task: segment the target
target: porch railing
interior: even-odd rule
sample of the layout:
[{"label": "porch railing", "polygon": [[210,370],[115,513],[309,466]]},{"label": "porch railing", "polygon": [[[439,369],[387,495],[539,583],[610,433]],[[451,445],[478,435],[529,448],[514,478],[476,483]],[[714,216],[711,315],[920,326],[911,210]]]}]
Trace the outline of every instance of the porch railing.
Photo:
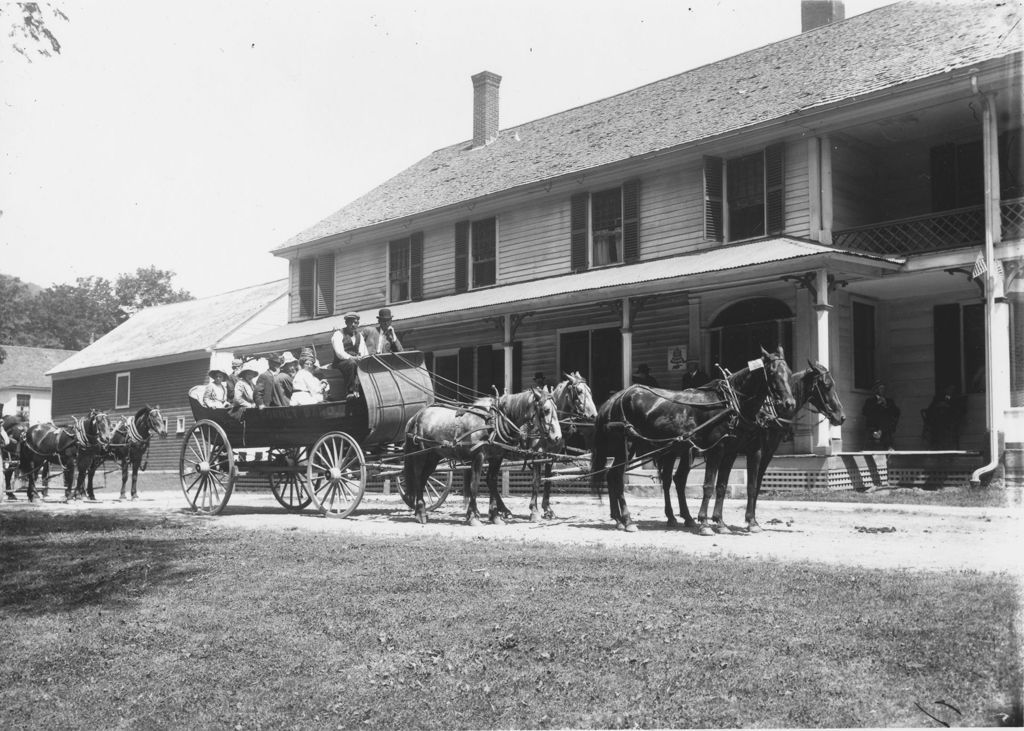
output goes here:
[{"label": "porch railing", "polygon": [[[901,255],[914,254],[982,244],[984,240],[984,207],[979,205],[947,211],[841,230],[833,232],[833,244],[838,247],[866,251],[880,254]],[[1024,233],[1024,197],[1001,202],[1002,240],[1021,237]]]}]

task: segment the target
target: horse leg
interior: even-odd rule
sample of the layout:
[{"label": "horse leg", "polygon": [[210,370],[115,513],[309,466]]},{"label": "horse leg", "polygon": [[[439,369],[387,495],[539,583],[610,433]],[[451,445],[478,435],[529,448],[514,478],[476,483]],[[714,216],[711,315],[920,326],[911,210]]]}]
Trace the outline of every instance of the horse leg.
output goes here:
[{"label": "horse leg", "polygon": [[695,528],[696,524],[689,510],[686,498],[685,491],[686,485],[691,467],[690,461],[691,455],[691,450],[687,446],[679,457],[678,464],[673,480],[675,485],[680,509],[679,515],[684,518],[683,527],[689,529]]},{"label": "horse leg", "polygon": [[477,505],[477,496],[479,488],[479,483],[483,470],[483,464],[484,458],[482,453],[478,451],[472,458],[471,462],[472,466],[471,477],[468,483],[468,501],[466,509],[466,514],[467,524],[471,526],[477,526],[481,525],[479,512]]},{"label": "horse leg", "polygon": [[26,490],[27,498],[31,503],[34,499],[35,475],[35,461],[29,449],[23,446],[19,458],[19,469],[22,477],[26,483]]},{"label": "horse leg", "polygon": [[532,465],[531,498],[529,505],[530,517],[529,519],[531,523],[535,523],[540,522],[541,518],[538,506],[538,496],[540,491],[541,475],[541,466],[537,464]]},{"label": "horse leg", "polygon": [[[543,495],[542,506],[544,519],[554,519],[556,516],[551,507],[550,499],[551,485],[550,478],[543,480]],[[547,478],[551,477],[553,470],[553,466],[550,462],[545,464],[544,473]]]},{"label": "horse leg", "polygon": [[500,457],[488,459],[487,482],[489,494],[489,519],[492,524],[499,525],[503,525],[505,522],[503,515],[510,516],[509,512],[505,506],[498,489],[498,478],[502,461]]},{"label": "horse leg", "polygon": [[704,536],[714,535],[714,531],[709,527],[707,518],[710,499],[715,490],[715,480],[719,464],[721,460],[721,450],[718,446],[705,453],[705,475],[703,487],[701,506],[698,513],[699,535]]},{"label": "horse leg", "polygon": [[674,527],[678,524],[672,507],[671,498],[672,473],[675,463],[675,458],[671,451],[667,451],[659,455],[655,460],[663,492],[664,504],[664,510],[669,527]]},{"label": "horse leg", "polygon": [[731,529],[725,524],[723,516],[724,500],[730,474],[738,452],[736,449],[729,449],[723,453],[716,469],[717,477],[715,484],[715,504],[712,520],[714,532],[721,534],[732,534]]},{"label": "horse leg", "polygon": [[616,522],[616,529],[634,533],[637,528],[630,515],[624,494],[624,477],[627,460],[627,451],[625,437],[613,439],[609,449],[614,464],[609,470],[607,476],[610,503],[612,504],[612,517]]},{"label": "horse leg", "polygon": [[749,532],[753,533],[762,531],[756,519],[756,506],[765,473],[782,439],[782,433],[777,431],[770,431],[762,437],[756,475],[756,484],[752,494],[748,494],[748,510],[747,523]]},{"label": "horse leg", "polygon": [[12,487],[16,465],[13,454],[3,454],[3,465],[4,487],[6,494],[7,500],[18,500]]},{"label": "horse leg", "polygon": [[126,456],[119,459],[120,463],[122,483],[119,496],[119,500],[127,500],[127,495],[126,490],[128,477],[129,463],[129,458]]},{"label": "horse leg", "polygon": [[140,454],[132,457],[132,473],[131,496],[132,501],[138,498],[137,482],[138,484],[138,475],[141,465],[143,455]]}]

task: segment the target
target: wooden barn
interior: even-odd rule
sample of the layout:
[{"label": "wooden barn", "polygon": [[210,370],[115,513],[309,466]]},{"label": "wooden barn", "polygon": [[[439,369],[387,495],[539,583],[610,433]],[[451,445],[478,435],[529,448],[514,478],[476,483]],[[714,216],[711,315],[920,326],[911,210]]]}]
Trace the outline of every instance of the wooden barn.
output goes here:
[{"label": "wooden barn", "polygon": [[4,415],[19,414],[33,423],[51,421],[51,379],[46,375],[50,369],[74,355],[76,351],[70,350],[11,345],[2,345],[7,357],[0,364],[0,403]]},{"label": "wooden barn", "polygon": [[218,351],[219,343],[227,336],[246,336],[279,326],[286,321],[287,280],[279,280],[204,298],[148,308],[138,312],[117,328],[47,372],[53,382],[53,420],[59,425],[94,408],[104,410],[113,417],[132,415],[145,405],[158,406],[167,421],[167,439],[155,438],[151,443],[147,468],[157,470],[177,470],[183,434],[193,421],[187,398],[188,388],[206,382],[211,360]]},{"label": "wooden barn", "polygon": [[[229,335],[220,344],[227,349],[284,349],[316,343],[323,347],[345,311],[358,310],[365,325],[386,305],[406,346],[426,351],[439,388],[464,397],[496,386],[517,389],[539,370],[553,383],[564,371],[579,370],[589,379],[598,400],[626,385],[641,362],[663,386],[677,389],[685,360],[698,359],[705,372],[742,367],[760,348],[783,345],[795,370],[817,360],[835,373],[848,418],[834,428],[807,412],[772,472],[785,484],[832,488],[942,477],[961,482],[1018,459],[1024,436],[1024,290],[1019,274],[1024,257],[1024,178],[1021,149],[1021,28],[1019,3],[899,3],[845,19],[843,2],[804,2],[804,27],[787,39],[516,127],[499,127],[500,75],[486,70],[472,77],[473,101],[466,110],[473,137],[438,150],[274,250],[290,264],[288,323],[270,333]],[[902,411],[892,453],[872,453],[861,409],[877,381],[884,381]],[[966,408],[954,448],[939,450],[923,435],[922,412],[946,385],[961,395]]]}]

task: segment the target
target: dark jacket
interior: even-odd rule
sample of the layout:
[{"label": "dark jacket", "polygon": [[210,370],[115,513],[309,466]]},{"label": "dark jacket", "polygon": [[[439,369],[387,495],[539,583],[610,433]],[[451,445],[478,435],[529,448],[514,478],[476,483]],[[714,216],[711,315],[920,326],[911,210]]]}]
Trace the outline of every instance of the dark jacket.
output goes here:
[{"label": "dark jacket", "polygon": [[257,407],[266,406],[275,406],[280,405],[274,402],[274,384],[275,372],[268,369],[259,375],[256,382],[254,390],[254,400]]}]

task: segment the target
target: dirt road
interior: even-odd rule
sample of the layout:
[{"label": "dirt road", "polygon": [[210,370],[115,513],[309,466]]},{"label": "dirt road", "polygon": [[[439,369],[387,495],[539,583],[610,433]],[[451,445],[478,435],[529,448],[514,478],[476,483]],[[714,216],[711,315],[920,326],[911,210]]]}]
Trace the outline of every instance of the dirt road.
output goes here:
[{"label": "dirt road", "polygon": [[417,524],[398,496],[366,495],[354,516],[341,520],[325,518],[309,510],[295,515],[280,508],[269,492],[235,493],[223,515],[211,517],[193,515],[177,489],[144,490],[138,502],[118,502],[105,490],[97,503],[64,503],[52,498],[30,506],[24,501],[0,503],[0,518],[15,519],[24,510],[72,513],[115,511],[126,514],[161,514],[169,519],[196,522],[209,529],[295,530],[360,537],[384,537],[397,540],[407,537],[438,536],[454,540],[482,540],[606,546],[610,548],[647,548],[680,551],[700,556],[752,557],[870,567],[942,570],[1008,571],[1024,577],[1024,560],[1020,559],[1024,522],[1022,508],[960,508],[905,505],[761,501],[758,515],[764,532],[749,535],[743,527],[744,500],[727,499],[724,514],[733,534],[702,537],[681,529],[667,529],[660,497],[629,496],[629,506],[641,530],[630,535],[614,529],[608,518],[608,504],[586,496],[557,497],[553,507],[559,518],[535,525],[528,521],[527,499],[516,495],[507,500],[517,519],[503,526],[468,527],[464,523],[461,497],[452,495],[425,526]]}]

